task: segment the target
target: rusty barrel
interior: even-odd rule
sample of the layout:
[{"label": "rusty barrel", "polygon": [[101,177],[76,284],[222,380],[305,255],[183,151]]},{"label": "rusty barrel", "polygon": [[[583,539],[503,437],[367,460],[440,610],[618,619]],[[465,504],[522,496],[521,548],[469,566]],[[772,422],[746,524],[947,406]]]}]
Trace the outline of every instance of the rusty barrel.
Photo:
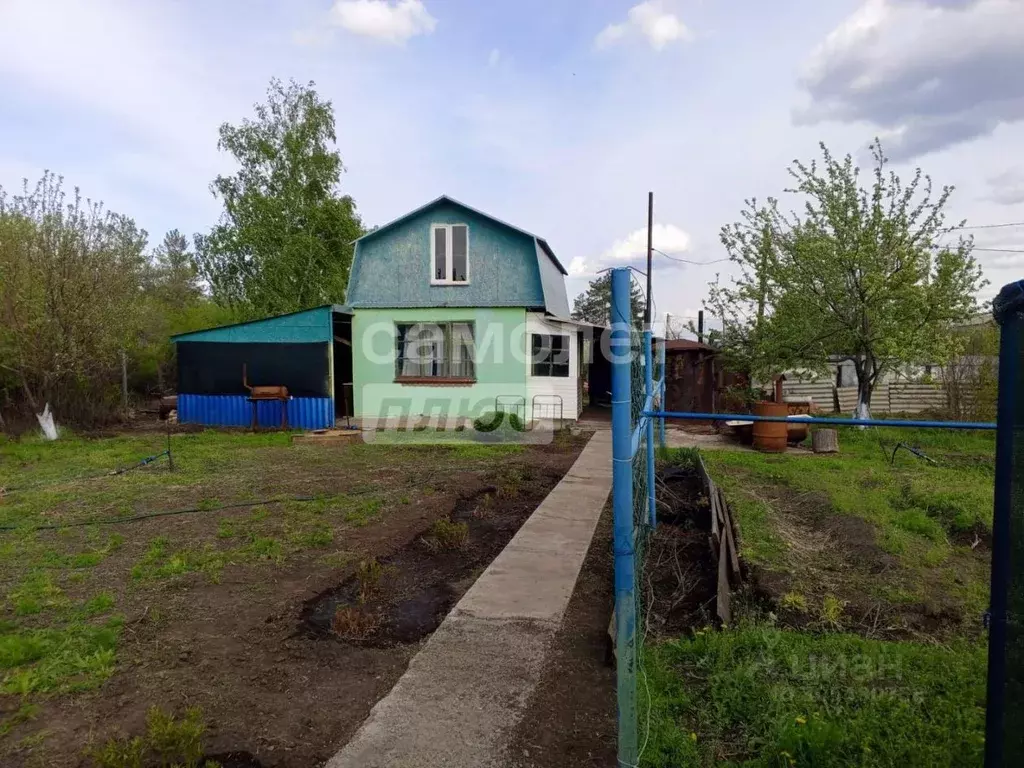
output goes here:
[{"label": "rusty barrel", "polygon": [[[755,421],[753,427],[753,444],[756,449],[765,452],[785,452],[787,445],[788,426],[786,422],[771,422]],[[783,417],[788,417],[788,409],[786,404],[767,401],[762,401],[755,404],[754,414],[758,416]]]}]

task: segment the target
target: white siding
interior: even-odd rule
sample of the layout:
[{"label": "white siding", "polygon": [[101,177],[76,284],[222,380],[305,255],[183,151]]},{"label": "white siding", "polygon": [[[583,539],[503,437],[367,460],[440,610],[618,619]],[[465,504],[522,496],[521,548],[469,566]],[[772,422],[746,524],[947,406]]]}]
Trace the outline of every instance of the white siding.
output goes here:
[{"label": "white siding", "polygon": [[[576,421],[578,413],[577,384],[579,372],[578,330],[576,326],[551,320],[538,313],[528,312],[526,348],[528,356],[531,349],[530,334],[565,335],[569,336],[570,362],[568,377],[536,377],[532,375],[532,367],[527,359],[527,418],[556,419],[561,416],[566,420]],[[557,396],[561,397],[561,415],[558,401]]]}]

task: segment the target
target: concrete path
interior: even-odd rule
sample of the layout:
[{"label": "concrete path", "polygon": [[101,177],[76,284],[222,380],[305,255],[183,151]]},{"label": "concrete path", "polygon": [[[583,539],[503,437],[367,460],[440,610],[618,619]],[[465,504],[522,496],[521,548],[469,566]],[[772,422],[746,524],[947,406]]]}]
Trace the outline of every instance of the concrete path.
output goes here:
[{"label": "concrete path", "polygon": [[542,671],[545,656],[570,600],[596,525],[611,489],[611,436],[609,431],[597,431],[571,468],[423,646],[393,690],[372,709],[368,718],[348,743],[326,765],[335,768],[499,768],[505,744],[521,718]]}]

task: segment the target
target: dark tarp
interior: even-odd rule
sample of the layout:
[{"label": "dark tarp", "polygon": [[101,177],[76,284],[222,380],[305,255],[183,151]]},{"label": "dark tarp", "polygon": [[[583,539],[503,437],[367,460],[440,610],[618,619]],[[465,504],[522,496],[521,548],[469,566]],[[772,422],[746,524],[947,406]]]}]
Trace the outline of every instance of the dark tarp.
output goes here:
[{"label": "dark tarp", "polygon": [[243,385],[243,364],[247,366],[248,385],[287,386],[290,396],[331,398],[328,347],[328,343],[247,343],[179,342],[177,346],[178,372],[178,393],[183,394],[249,394]]}]

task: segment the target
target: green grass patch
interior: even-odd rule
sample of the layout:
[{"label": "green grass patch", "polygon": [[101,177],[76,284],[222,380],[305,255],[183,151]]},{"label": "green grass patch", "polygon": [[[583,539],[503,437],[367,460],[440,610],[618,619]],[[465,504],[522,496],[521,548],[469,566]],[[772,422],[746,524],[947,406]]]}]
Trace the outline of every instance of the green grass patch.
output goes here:
[{"label": "green grass patch", "polygon": [[38,614],[46,610],[66,608],[69,602],[64,593],[54,582],[51,574],[43,570],[37,570],[29,573],[19,585],[6,596],[16,616],[26,616]]},{"label": "green grass patch", "polygon": [[122,624],[121,617],[112,617],[100,625],[72,622],[60,628],[25,629],[12,626],[0,627],[0,692],[20,695],[56,691],[61,692],[91,689],[102,683],[113,673],[116,647]]},{"label": "green grass patch", "polygon": [[[823,518],[832,515],[859,517],[870,524],[875,545],[898,560],[905,572],[877,578],[899,578],[917,585],[914,590],[917,600],[934,600],[934,584],[945,568],[963,570],[971,583],[957,585],[956,595],[969,599],[966,609],[973,613],[983,605],[988,576],[964,565],[974,555],[965,545],[973,535],[991,531],[994,476],[994,440],[991,434],[944,430],[904,430],[890,428],[861,430],[845,429],[840,432],[840,454],[825,456],[795,453],[777,454],[723,450],[703,452],[709,471],[725,490],[741,531],[741,555],[752,564],[787,573],[825,565],[814,558],[828,558],[828,553],[808,554],[806,531],[823,524]],[[939,463],[933,464],[901,449],[893,453],[899,441],[915,447]],[[677,454],[672,460],[686,460]]]},{"label": "green grass patch", "polygon": [[644,665],[652,701],[650,738],[641,765],[662,768],[721,765],[746,766],[897,766],[908,767],[980,765],[984,739],[985,651],[962,641],[946,647],[906,643],[872,641],[846,634],[809,634],[764,627],[699,633],[693,638],[648,647]]},{"label": "green grass patch", "polygon": [[378,517],[384,504],[380,499],[372,498],[367,499],[357,499],[348,504],[344,516],[344,521],[356,527],[362,527],[367,525]]},{"label": "green grass patch", "polygon": [[[180,718],[157,707],[153,707],[147,712],[145,736],[126,737],[122,736],[111,737],[102,743],[90,745],[84,752],[96,768],[140,768],[144,765],[157,765],[175,768],[199,768],[204,749],[204,737],[207,731],[207,726],[201,709],[197,707],[188,708]],[[216,765],[207,762],[206,766]]]}]

